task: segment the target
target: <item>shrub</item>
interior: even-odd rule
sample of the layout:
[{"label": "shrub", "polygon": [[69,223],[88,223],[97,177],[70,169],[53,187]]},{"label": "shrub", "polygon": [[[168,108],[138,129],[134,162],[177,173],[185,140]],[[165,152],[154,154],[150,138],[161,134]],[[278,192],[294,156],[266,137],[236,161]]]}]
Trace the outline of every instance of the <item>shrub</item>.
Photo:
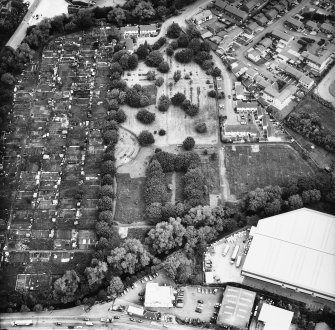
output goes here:
[{"label": "shrub", "polygon": [[197,115],[199,113],[199,109],[197,105],[193,104],[190,104],[185,110],[184,108],[185,113],[192,117]]},{"label": "shrub", "polygon": [[136,117],[138,120],[144,124],[151,124],[154,120],[155,122],[155,114],[145,109],[141,109],[137,114]]},{"label": "shrub", "polygon": [[191,137],[187,137],[183,142],[183,148],[188,151],[194,148],[195,144],[195,140]]},{"label": "shrub", "polygon": [[183,48],[187,47],[189,42],[189,37],[187,35],[183,34],[179,36],[177,40],[178,43],[178,47]]},{"label": "shrub", "polygon": [[198,123],[197,125],[196,123],[195,129],[198,133],[202,134],[207,132],[207,128],[206,123]]},{"label": "shrub", "polygon": [[162,77],[158,77],[155,82],[155,85],[159,87],[163,85],[164,81],[164,78]]},{"label": "shrub", "polygon": [[162,72],[160,73],[165,73],[169,72],[170,66],[169,68],[169,64],[165,61],[164,61],[160,63],[158,67],[158,71]]},{"label": "shrub", "polygon": [[171,57],[174,53],[174,51],[173,47],[169,45],[166,49],[166,51],[167,55]]},{"label": "shrub", "polygon": [[182,32],[182,30],[180,26],[176,23],[173,23],[168,27],[167,32],[167,36],[170,38],[178,38]]},{"label": "shrub", "polygon": [[103,137],[105,144],[116,144],[118,140],[118,131],[116,130],[108,130],[103,133]]},{"label": "shrub", "polygon": [[208,91],[208,96],[212,98],[214,98],[218,95],[217,94],[215,90],[212,90]]},{"label": "shrub", "polygon": [[141,146],[147,146],[152,144],[156,141],[155,140],[151,132],[144,130],[146,131],[143,131],[139,134],[138,139]]},{"label": "shrub", "polygon": [[150,81],[155,80],[156,74],[154,70],[151,70],[147,72],[147,79]]},{"label": "shrub", "polygon": [[166,133],[167,132],[163,129],[160,129],[158,133],[160,136],[164,136]]},{"label": "shrub", "polygon": [[178,70],[174,72],[173,78],[175,82],[178,82],[181,78],[181,72],[182,71]]},{"label": "shrub", "polygon": [[161,37],[152,45],[152,49],[155,50],[157,50],[163,46],[166,42],[166,38],[165,37]]},{"label": "shrub", "polygon": [[102,185],[112,185],[114,181],[113,176],[110,174],[105,174],[104,176],[103,174],[102,181]]}]

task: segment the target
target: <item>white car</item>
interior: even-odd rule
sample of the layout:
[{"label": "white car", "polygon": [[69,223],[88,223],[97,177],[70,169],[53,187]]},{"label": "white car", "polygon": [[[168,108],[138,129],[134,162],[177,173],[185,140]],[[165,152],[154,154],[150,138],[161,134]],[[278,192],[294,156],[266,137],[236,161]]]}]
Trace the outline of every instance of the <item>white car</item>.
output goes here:
[{"label": "white car", "polygon": [[217,80],[221,81],[223,79],[221,77],[217,77]]},{"label": "white car", "polygon": [[216,89],[221,90],[222,90],[222,87],[219,87]]}]

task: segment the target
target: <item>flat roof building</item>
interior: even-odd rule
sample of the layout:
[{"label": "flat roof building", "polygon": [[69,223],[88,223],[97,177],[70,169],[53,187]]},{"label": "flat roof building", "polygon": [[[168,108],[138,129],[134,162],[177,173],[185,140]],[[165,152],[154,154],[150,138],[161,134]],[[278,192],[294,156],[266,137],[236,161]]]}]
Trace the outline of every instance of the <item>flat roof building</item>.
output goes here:
[{"label": "flat roof building", "polygon": [[264,325],[261,329],[264,330],[290,330],[290,327],[294,313],[294,312],[290,311],[280,308],[274,306],[263,302],[258,319],[258,324],[260,323]]},{"label": "flat roof building", "polygon": [[174,300],[173,289],[171,286],[161,286],[160,287],[158,283],[147,283],[146,288],[145,295],[145,299],[144,306],[147,307],[159,308],[164,308],[173,307],[172,301]]},{"label": "flat roof building", "polygon": [[241,330],[248,329],[249,322],[256,294],[255,292],[250,291],[240,288],[228,286],[226,288],[217,320],[217,324],[221,326],[232,326],[236,328]]},{"label": "flat roof building", "polygon": [[323,298],[335,302],[335,245],[334,241],[335,233],[335,216],[305,208],[292,211],[260,220],[254,232],[252,241],[241,272],[243,276],[253,278],[314,296]]}]

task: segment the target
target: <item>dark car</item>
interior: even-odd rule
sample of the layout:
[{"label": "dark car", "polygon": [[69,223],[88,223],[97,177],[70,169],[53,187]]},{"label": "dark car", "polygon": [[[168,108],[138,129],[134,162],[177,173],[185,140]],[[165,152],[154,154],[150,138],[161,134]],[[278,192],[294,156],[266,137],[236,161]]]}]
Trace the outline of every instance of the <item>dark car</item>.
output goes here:
[{"label": "dark car", "polygon": [[203,304],[205,302],[203,300],[199,300],[197,301],[199,304]]},{"label": "dark car", "polygon": [[120,317],[119,316],[115,316],[112,318],[116,319],[120,319]]}]

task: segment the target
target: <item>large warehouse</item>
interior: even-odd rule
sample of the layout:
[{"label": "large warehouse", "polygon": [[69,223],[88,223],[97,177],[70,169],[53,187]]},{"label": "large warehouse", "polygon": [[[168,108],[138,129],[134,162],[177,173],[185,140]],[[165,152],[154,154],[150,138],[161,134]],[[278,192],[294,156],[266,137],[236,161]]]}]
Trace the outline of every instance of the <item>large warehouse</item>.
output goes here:
[{"label": "large warehouse", "polygon": [[253,237],[252,242],[241,272],[244,276],[253,278],[271,283],[300,292],[306,293],[316,297],[320,297],[335,302],[335,217],[331,215],[305,208],[304,208],[260,220],[257,227],[253,227],[250,233]]}]

